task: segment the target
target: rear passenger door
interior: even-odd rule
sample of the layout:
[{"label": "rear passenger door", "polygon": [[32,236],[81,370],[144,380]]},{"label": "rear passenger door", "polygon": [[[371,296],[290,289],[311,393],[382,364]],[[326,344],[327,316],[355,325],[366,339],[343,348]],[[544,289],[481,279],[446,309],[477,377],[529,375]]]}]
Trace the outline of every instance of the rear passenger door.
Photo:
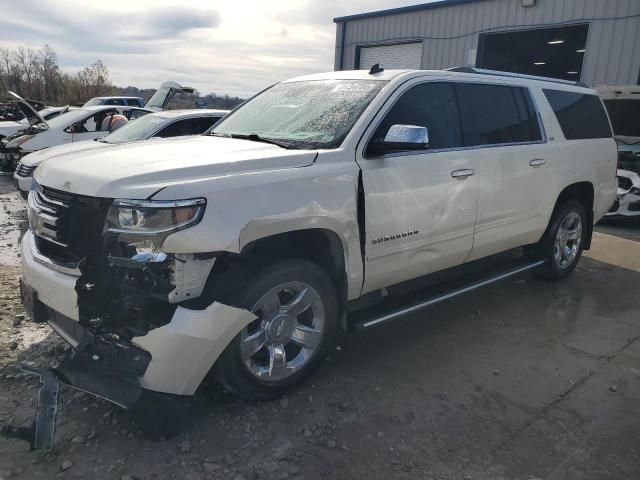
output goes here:
[{"label": "rear passenger door", "polygon": [[[365,280],[363,292],[370,291],[463,263],[471,251],[476,217],[478,182],[474,172],[478,167],[473,158],[474,152],[463,148],[461,124],[454,84],[449,82],[427,82],[413,81],[394,93],[367,131],[358,150],[357,160],[362,172],[366,242],[365,249]],[[383,154],[376,153],[375,145],[381,143],[392,125],[410,125],[428,128],[429,137],[428,149],[409,150]]]},{"label": "rear passenger door", "polygon": [[549,194],[549,159],[545,147],[544,134],[530,90],[520,86],[485,83],[458,83],[457,87],[462,119],[464,144],[475,151],[474,157],[477,163],[477,175],[479,184],[477,216],[473,250],[468,260],[473,260],[537,241],[546,228],[546,206],[544,201]]}]

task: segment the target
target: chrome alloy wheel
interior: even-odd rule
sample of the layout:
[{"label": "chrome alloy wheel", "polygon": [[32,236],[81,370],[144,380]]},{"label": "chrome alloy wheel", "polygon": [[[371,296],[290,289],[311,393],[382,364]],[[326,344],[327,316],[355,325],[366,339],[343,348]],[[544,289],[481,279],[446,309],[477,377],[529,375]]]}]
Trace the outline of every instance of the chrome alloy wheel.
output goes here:
[{"label": "chrome alloy wheel", "polygon": [[582,238],[582,221],[580,215],[573,210],[562,220],[556,234],[553,253],[556,264],[560,269],[566,269],[572,265],[578,255]]},{"label": "chrome alloy wheel", "polygon": [[266,292],[256,303],[251,310],[258,318],[242,331],[240,340],[241,358],[251,374],[261,381],[269,382],[282,380],[294,374],[307,364],[321,343],[325,321],[325,311],[323,302],[317,291],[305,283],[294,281],[279,285]]}]

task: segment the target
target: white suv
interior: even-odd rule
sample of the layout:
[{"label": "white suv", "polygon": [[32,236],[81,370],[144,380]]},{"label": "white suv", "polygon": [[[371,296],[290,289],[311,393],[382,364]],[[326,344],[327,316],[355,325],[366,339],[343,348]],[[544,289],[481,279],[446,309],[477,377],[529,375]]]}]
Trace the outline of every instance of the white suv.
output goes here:
[{"label": "white suv", "polygon": [[[262,399],[277,395],[308,378],[326,354],[338,328],[366,328],[398,318],[444,299],[530,269],[547,278],[563,278],[572,271],[590,244],[593,224],[607,212],[616,197],[616,145],[603,103],[593,90],[567,82],[482,71],[385,71],[376,67],[370,71],[344,71],[300,77],[272,86],[231,113],[208,135],[140,143],[77,153],[40,166],[35,173],[36,188],[29,195],[30,230],[23,239],[22,296],[26,308],[36,322],[48,322],[75,350],[54,372],[62,381],[126,407],[134,406],[143,392],[191,397],[209,372],[239,396]],[[436,289],[424,290],[424,281],[438,279]]]}]

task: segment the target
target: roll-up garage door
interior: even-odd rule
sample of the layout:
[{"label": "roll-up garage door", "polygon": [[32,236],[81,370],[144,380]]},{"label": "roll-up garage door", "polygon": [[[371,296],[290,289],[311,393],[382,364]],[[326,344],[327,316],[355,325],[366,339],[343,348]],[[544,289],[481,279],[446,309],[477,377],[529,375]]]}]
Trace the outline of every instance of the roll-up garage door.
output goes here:
[{"label": "roll-up garage door", "polygon": [[380,46],[360,47],[359,62],[359,69],[370,69],[372,65],[379,63],[382,68],[389,69],[421,69],[422,47],[422,42],[415,42],[413,43],[408,43]]}]

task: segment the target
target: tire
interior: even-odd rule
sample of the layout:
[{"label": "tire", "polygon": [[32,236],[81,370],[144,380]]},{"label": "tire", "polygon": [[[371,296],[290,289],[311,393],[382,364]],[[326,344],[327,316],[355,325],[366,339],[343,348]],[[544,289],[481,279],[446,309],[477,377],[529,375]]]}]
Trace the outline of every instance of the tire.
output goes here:
[{"label": "tire", "polygon": [[335,287],[326,272],[314,263],[302,260],[286,260],[274,264],[252,275],[247,283],[248,287],[236,289],[241,293],[233,304],[252,311],[258,318],[233,339],[219,358],[214,368],[214,374],[217,380],[239,397],[250,400],[266,400],[280,396],[288,390],[299,385],[312,375],[322,362],[334,340],[339,312]]},{"label": "tire", "polygon": [[546,261],[545,265],[537,272],[538,276],[545,279],[554,280],[564,279],[571,274],[577,265],[581,257],[586,239],[587,231],[587,216],[584,206],[576,200],[572,199],[562,204],[556,211],[544,236],[538,245],[538,250]]}]

